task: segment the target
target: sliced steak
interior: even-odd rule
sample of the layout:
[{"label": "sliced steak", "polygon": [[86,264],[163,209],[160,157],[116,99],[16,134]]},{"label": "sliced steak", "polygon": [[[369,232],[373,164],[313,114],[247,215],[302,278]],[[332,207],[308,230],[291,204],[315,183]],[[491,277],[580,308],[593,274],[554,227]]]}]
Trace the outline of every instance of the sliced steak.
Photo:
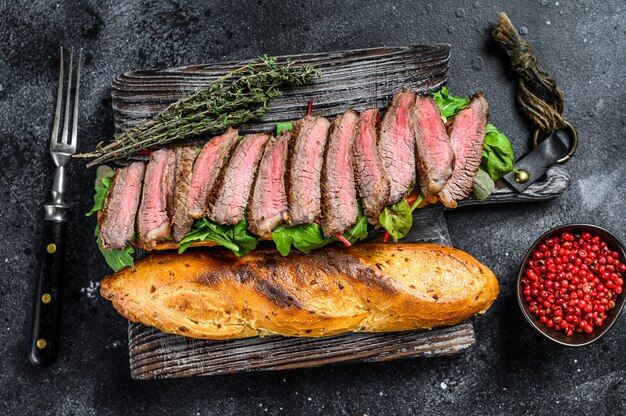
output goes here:
[{"label": "sliced steak", "polygon": [[455,163],[452,175],[438,195],[440,201],[447,207],[456,209],[457,201],[467,198],[472,188],[472,183],[480,165],[488,118],[488,103],[481,93],[473,95],[468,108],[462,110],[454,117],[450,137],[455,157]]},{"label": "sliced steak", "polygon": [[175,162],[176,158],[175,151],[168,149],[162,149],[152,153],[146,169],[141,203],[139,209],[137,221],[137,237],[140,244],[147,248],[152,248],[159,242],[171,236],[169,213],[172,209],[172,205],[175,174]]},{"label": "sliced steak", "polygon": [[360,196],[365,216],[367,216],[370,223],[374,224],[378,223],[378,218],[382,210],[388,203],[390,191],[390,187],[389,180],[385,177],[384,170],[379,154],[377,146],[377,136],[376,123],[379,113],[379,109],[369,109],[361,113],[358,126],[358,133],[353,145],[354,169],[356,180],[357,189]]},{"label": "sliced steak", "polygon": [[264,133],[262,134],[251,134],[244,136],[234,151],[229,161],[219,188],[209,205],[209,218],[218,224],[233,225],[239,223],[243,218],[259,163],[262,157],[265,145],[271,136]]},{"label": "sliced steak", "polygon": [[331,126],[322,174],[321,186],[322,194],[322,212],[321,223],[324,234],[327,237],[342,233],[354,225],[358,218],[358,212],[353,165],[352,147],[358,132],[359,115],[354,111],[349,109],[342,115],[336,117]]},{"label": "sliced steak", "polygon": [[102,242],[102,249],[114,249],[121,250],[128,246],[135,232],[135,222],[137,211],[140,201],[142,186],[145,170],[145,164],[141,162],[135,162],[126,167],[117,169],[110,185],[99,221],[99,236]]},{"label": "sliced steak", "polygon": [[398,201],[414,186],[416,177],[415,144],[411,124],[410,112],[415,102],[415,93],[405,90],[395,95],[382,120],[380,130],[380,135],[378,144],[379,152],[384,167],[385,175],[390,182],[390,195],[388,203],[392,204]]},{"label": "sliced steak", "polygon": [[188,207],[188,196],[191,185],[193,164],[198,154],[194,148],[190,147],[178,147],[176,151],[175,189],[173,201],[173,214],[171,217],[171,226],[172,236],[175,242],[179,243],[191,228],[193,222],[193,218],[189,216]]},{"label": "sliced steak", "polygon": [[320,182],[330,122],[322,117],[308,116],[294,123],[294,131],[290,154],[288,178],[289,225],[310,224],[321,215],[321,193]]},{"label": "sliced steak", "polygon": [[258,171],[247,216],[248,216],[248,229],[262,238],[271,238],[271,232],[288,218],[288,206],[285,185],[285,176],[289,141],[292,133],[287,131],[278,138],[272,138],[266,146]]},{"label": "sliced steak", "polygon": [[412,115],[416,144],[416,159],[419,185],[421,191],[426,199],[436,199],[435,195],[442,189],[447,181],[452,175],[454,163],[454,153],[451,142],[442,119],[440,111],[434,100],[429,96],[418,96],[412,111]]},{"label": "sliced steak", "polygon": [[221,170],[230,152],[237,142],[238,136],[238,131],[234,129],[230,128],[223,134],[213,138],[203,147],[194,164],[187,205],[190,218],[196,219],[205,217],[208,207],[209,197]]}]

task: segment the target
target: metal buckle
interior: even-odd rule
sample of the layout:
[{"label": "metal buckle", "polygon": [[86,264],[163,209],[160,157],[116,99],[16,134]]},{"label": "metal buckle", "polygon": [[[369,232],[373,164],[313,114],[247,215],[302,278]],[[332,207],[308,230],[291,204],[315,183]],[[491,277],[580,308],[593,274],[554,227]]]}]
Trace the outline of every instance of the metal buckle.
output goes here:
[{"label": "metal buckle", "polygon": [[[561,130],[567,131],[571,140],[570,146],[568,151],[566,155],[560,159],[559,158],[555,163],[562,164],[569,160],[574,154],[578,146],[578,135],[576,130],[574,126],[568,121],[564,119],[565,127]],[[534,148],[538,146],[539,142],[539,136],[541,132],[539,128],[535,128],[533,132],[531,141]]]}]

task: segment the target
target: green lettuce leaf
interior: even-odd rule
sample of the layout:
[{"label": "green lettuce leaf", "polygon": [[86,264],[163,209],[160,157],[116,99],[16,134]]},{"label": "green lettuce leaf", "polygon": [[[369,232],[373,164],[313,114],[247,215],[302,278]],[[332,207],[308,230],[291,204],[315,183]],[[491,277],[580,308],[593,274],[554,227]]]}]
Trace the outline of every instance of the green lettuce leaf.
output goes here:
[{"label": "green lettuce leaf", "polygon": [[291,131],[293,130],[293,126],[292,122],[278,122],[276,126],[276,132],[277,136],[281,136],[283,131]]},{"label": "green lettuce leaf", "polygon": [[101,210],[103,206],[109,187],[110,187],[111,179],[114,175],[115,171],[106,165],[102,165],[98,167],[96,174],[95,189],[96,192],[94,196],[94,204],[90,211],[85,214],[88,217]]},{"label": "green lettuce leaf", "polygon": [[500,178],[513,170],[514,162],[514,157],[511,145],[507,137],[491,124],[487,124],[486,137],[483,147],[483,151],[481,163],[481,168],[487,172],[494,181]]},{"label": "green lettuce leaf", "polygon": [[406,200],[403,197],[401,200],[392,205],[386,207],[382,212],[379,218],[380,225],[385,228],[395,242],[396,241],[405,236],[410,230],[412,226],[413,217],[411,208]]},{"label": "green lettuce leaf", "polygon": [[481,167],[474,178],[472,186],[473,191],[476,196],[479,200],[485,200],[493,191],[495,187],[495,183],[489,174],[484,170]]},{"label": "green lettuce leaf", "polygon": [[436,103],[440,110],[443,121],[446,122],[448,118],[452,117],[456,114],[462,109],[467,107],[470,100],[466,98],[457,96],[453,96],[449,95],[448,88],[444,86],[437,92],[431,94]]},{"label": "green lettuce leaf", "polygon": [[96,242],[100,251],[109,267],[115,272],[119,271],[128,266],[134,269],[134,260],[132,256],[135,252],[134,247],[129,246],[122,250],[106,250],[102,248],[102,242],[98,235],[99,229],[99,225],[96,225],[94,235],[96,238]]},{"label": "green lettuce leaf", "polygon": [[[275,243],[277,250],[284,256],[288,255],[292,246],[303,253],[307,254],[314,250],[325,246],[331,243],[339,241],[336,236],[330,237],[324,237],[321,225],[315,222],[310,224],[303,224],[291,227],[282,225],[272,232],[272,238]],[[362,209],[359,205],[359,212],[357,222],[353,227],[343,233],[342,236],[352,244],[367,237],[368,233],[367,226],[367,219],[363,214]]]},{"label": "green lettuce leaf", "polygon": [[207,218],[203,218],[195,221],[190,231],[184,237],[179,244],[178,253],[182,253],[194,242],[212,241],[233,251],[236,255],[241,256],[247,254],[255,248],[258,242],[258,238],[248,231],[247,224],[245,218],[237,224],[233,226],[227,226],[216,224]]}]

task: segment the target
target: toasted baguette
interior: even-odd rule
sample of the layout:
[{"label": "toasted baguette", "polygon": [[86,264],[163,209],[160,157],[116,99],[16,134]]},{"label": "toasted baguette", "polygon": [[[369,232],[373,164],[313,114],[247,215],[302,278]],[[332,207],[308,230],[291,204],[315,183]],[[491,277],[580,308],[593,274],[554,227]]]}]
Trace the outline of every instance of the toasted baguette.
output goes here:
[{"label": "toasted baguette", "polygon": [[464,252],[451,248],[428,244],[360,244],[349,249],[327,248],[307,254],[293,253],[284,258],[275,250],[259,250],[240,258],[225,250],[197,250],[182,254],[170,253],[154,254],[136,263],[134,270],[127,268],[103,279],[100,291],[103,296],[111,301],[117,311],[130,320],[155,327],[165,332],[197,338],[223,340],[268,335],[318,337],[354,331],[371,332],[409,330],[455,324],[488,309],[499,293],[497,278],[489,269]]}]

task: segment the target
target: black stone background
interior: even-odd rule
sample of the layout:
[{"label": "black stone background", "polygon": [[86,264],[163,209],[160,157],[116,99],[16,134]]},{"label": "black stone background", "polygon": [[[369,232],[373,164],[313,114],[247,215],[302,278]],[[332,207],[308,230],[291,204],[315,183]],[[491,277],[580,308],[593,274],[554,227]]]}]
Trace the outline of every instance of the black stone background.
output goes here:
[{"label": "black stone background", "polygon": [[[513,291],[517,268],[527,247],[548,227],[570,222],[588,222],[607,227],[625,239],[624,164],[626,29],[625,1],[433,1],[429,2],[305,1],[188,2],[163,0],[93,1],[1,1],[0,6],[0,262],[2,269],[0,280],[0,415],[53,414],[273,414],[362,415],[437,414],[626,414],[625,356],[626,321],[623,317],[604,339],[586,348],[569,349],[551,344],[532,331],[518,310]],[[482,89],[491,102],[491,120],[508,135],[518,156],[528,150],[529,125],[514,101],[515,84],[501,50],[491,41],[490,34],[499,10],[506,10],[567,95],[566,115],[577,127],[582,141],[577,155],[567,166],[573,177],[571,191],[554,202],[460,209],[446,215],[454,243],[491,267],[499,277],[503,294],[486,315],[474,319],[478,344],[468,351],[452,357],[410,360],[380,364],[359,364],[303,370],[149,382],[135,382],[129,378],[126,323],[92,288],[107,271],[92,239],[93,220],[82,215],[91,206],[93,174],[76,161],[70,167],[71,218],[61,357],[55,366],[44,369],[32,367],[26,358],[43,204],[49,197],[52,169],[47,149],[55,95],[59,46],[85,47],[86,55],[81,104],[80,150],[85,151],[112,134],[110,80],[123,71],[256,57],[262,53],[283,54],[357,48],[446,42],[452,45],[449,84],[453,93],[465,96]]]}]

